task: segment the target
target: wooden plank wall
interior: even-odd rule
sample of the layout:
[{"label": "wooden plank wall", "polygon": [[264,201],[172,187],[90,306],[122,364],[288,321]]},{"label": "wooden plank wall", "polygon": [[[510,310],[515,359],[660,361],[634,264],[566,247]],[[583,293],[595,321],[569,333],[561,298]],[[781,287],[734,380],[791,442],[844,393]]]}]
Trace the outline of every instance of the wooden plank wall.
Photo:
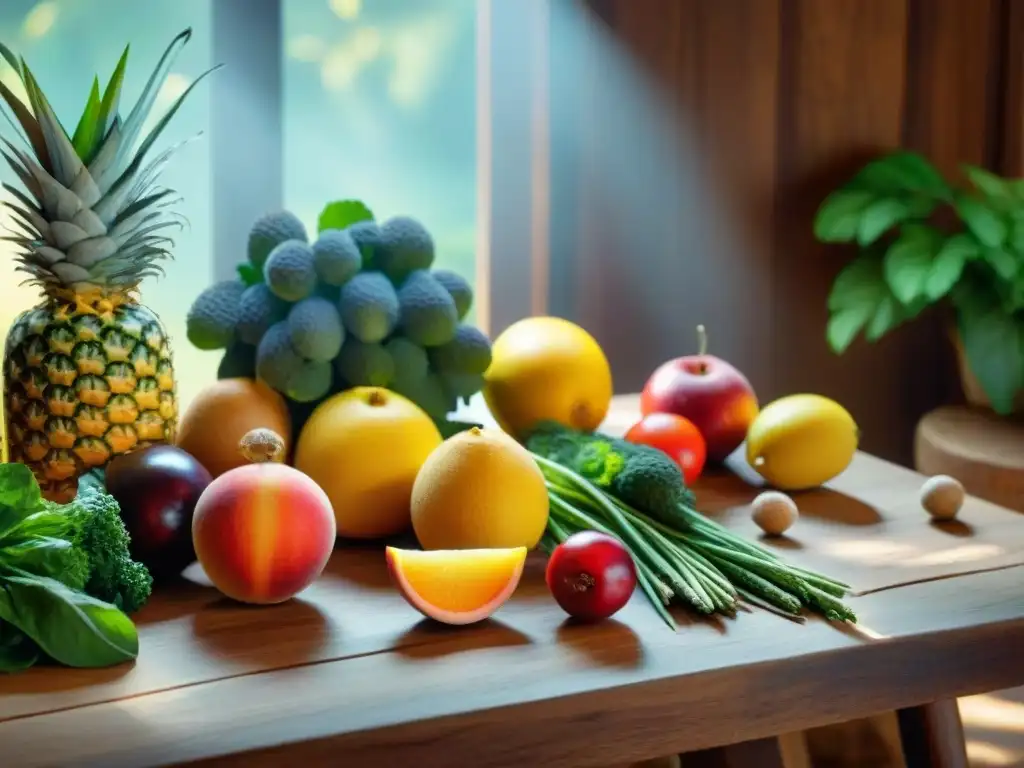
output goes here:
[{"label": "wooden plank wall", "polygon": [[[591,17],[591,39],[574,70],[579,95],[572,110],[579,137],[572,161],[552,161],[553,180],[570,168],[579,184],[573,195],[552,191],[553,242],[566,249],[566,226],[576,228],[569,277],[572,295],[553,305],[591,329],[609,352],[620,390],[638,388],[658,362],[693,350],[694,325],[707,323],[713,351],[746,371],[764,401],[794,391],[817,391],[846,403],[862,426],[865,448],[895,461],[910,462],[913,427],[923,412],[959,394],[942,316],[934,313],[871,346],[862,341],[840,358],[830,352],[824,340],[827,290],[848,254],[816,243],[810,230],[814,211],[823,197],[873,154],[899,145],[921,150],[949,173],[963,161],[1024,175],[1024,0],[582,0]],[[669,157],[640,105],[661,101],[676,106],[676,157]],[[555,60],[552,119],[567,119]]]}]

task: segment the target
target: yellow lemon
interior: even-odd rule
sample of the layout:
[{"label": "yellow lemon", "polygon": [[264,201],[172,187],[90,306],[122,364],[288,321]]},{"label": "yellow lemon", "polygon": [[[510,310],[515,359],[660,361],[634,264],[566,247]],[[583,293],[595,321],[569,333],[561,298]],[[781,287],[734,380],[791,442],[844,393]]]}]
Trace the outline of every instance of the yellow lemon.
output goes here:
[{"label": "yellow lemon", "polygon": [[410,527],[410,500],[416,475],[431,452],[442,443],[442,437],[433,421],[423,410],[406,398],[385,389],[374,387],[357,387],[334,395],[317,406],[303,427],[297,442],[293,465],[310,477],[325,491],[334,509],[338,536],[364,539],[383,538],[403,532]]},{"label": "yellow lemon", "polygon": [[452,436],[431,453],[417,475],[412,493],[411,511],[413,528],[422,548],[429,550],[482,549],[536,547],[548,521],[549,503],[543,476],[528,451],[503,431],[475,428]]},{"label": "yellow lemon", "polygon": [[855,421],[848,411],[835,401],[817,394],[797,394],[778,399],[763,408],[749,429],[746,440],[746,460],[769,484],[779,489],[795,491],[820,486],[843,472],[851,462],[857,449],[859,433]]},{"label": "yellow lemon", "polygon": [[484,397],[494,418],[506,432],[522,438],[538,421],[553,420],[580,430],[595,430],[606,417],[613,393],[612,376],[608,360],[596,340],[582,328],[564,319],[553,317],[532,317],[515,322],[499,335],[492,345],[492,362],[485,375]]}]

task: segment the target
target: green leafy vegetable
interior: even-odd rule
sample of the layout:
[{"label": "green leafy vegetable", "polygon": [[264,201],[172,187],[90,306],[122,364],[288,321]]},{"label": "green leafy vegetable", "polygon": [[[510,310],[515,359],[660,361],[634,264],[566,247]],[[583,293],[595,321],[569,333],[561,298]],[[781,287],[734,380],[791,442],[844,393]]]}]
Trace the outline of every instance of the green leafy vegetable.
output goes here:
[{"label": "green leafy vegetable", "polygon": [[549,458],[573,470],[602,489],[606,489],[627,504],[643,509],[661,522],[671,525],[681,525],[680,505],[693,503],[692,493],[686,488],[680,467],[661,450],[600,434],[574,431],[554,422],[543,422],[536,426],[525,442],[526,447],[532,452]]},{"label": "green leafy vegetable", "polygon": [[[558,425],[546,424],[526,441],[545,478],[550,502],[550,517],[542,545],[548,552],[575,532],[592,529],[617,537],[630,552],[637,569],[638,582],[660,616],[674,629],[677,625],[666,607],[675,600],[702,614],[734,615],[740,599],[799,620],[804,606],[836,621],[857,621],[854,613],[839,600],[848,592],[848,586],[824,576],[786,565],[777,555],[747,541],[697,512],[680,475],[640,468],[650,465],[643,461],[636,468],[635,482],[644,484],[644,492],[634,495],[637,504],[630,503],[620,492],[626,489],[616,482],[631,461],[625,446],[640,447],[607,436],[576,432]],[[678,500],[671,511],[657,508],[667,499]],[[641,502],[655,502],[653,507]]]},{"label": "green leafy vegetable", "polygon": [[67,666],[86,667],[106,666],[132,659],[138,654],[138,637],[134,626],[123,610],[137,610],[149,597],[152,580],[146,568],[130,559],[127,534],[116,501],[98,485],[102,475],[84,477],[77,498],[65,506],[45,501],[30,470],[20,463],[0,464],[0,671],[15,672],[31,666],[45,656]]},{"label": "green leafy vegetable", "polygon": [[14,625],[0,620],[0,672],[18,672],[30,668],[40,659],[39,647],[23,632]]},{"label": "green leafy vegetable", "polygon": [[329,229],[344,229],[358,222],[374,220],[374,215],[366,205],[360,201],[354,200],[344,200],[330,203],[324,208],[319,217],[318,224],[318,231],[322,232]]},{"label": "green leafy vegetable", "polygon": [[3,588],[0,592],[0,619],[16,626],[47,655],[65,665],[75,667],[105,667],[132,660],[138,656],[138,633],[130,619],[116,607],[66,586],[57,580],[15,571],[6,571],[3,578]]}]

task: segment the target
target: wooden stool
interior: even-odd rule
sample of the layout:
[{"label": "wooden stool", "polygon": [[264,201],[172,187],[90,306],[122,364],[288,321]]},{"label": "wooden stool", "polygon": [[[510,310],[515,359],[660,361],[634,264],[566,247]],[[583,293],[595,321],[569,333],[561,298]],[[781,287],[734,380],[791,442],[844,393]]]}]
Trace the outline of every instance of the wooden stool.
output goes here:
[{"label": "wooden stool", "polygon": [[915,468],[924,475],[947,474],[959,480],[969,494],[1024,513],[1024,422],[997,416],[990,412],[959,406],[945,406],[928,413],[918,423],[915,439]]}]

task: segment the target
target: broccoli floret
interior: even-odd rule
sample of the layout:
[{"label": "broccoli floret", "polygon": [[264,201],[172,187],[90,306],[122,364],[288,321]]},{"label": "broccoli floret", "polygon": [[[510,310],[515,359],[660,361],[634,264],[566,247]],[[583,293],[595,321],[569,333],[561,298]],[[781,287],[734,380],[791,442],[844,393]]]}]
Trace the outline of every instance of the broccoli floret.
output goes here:
[{"label": "broccoli floret", "polygon": [[285,301],[294,302],[309,296],[316,288],[317,278],[312,250],[308,244],[299,240],[290,240],[276,246],[267,259],[263,267],[265,282],[274,294]]},{"label": "broccoli floret", "polygon": [[218,366],[217,373],[217,379],[240,378],[255,378],[256,348],[249,344],[234,342],[225,352]]},{"label": "broccoli floret", "polygon": [[287,323],[293,348],[303,357],[313,361],[328,362],[334,359],[340,351],[344,338],[344,331],[338,311],[334,304],[324,298],[313,296],[293,305],[287,317]]},{"label": "broccoli floret", "polygon": [[446,388],[443,381],[439,375],[430,371],[425,377],[415,382],[395,382],[392,389],[415,403],[435,421],[443,421],[447,415],[457,407],[457,400]]},{"label": "broccoli floret", "polygon": [[455,337],[450,341],[440,346],[432,348],[429,353],[430,363],[436,370],[445,375],[449,374],[462,375],[483,374],[491,364],[491,342],[478,328],[469,325],[461,324],[456,329]]},{"label": "broccoli floret", "polygon": [[366,343],[349,336],[335,361],[339,375],[351,386],[370,386],[389,387],[393,381],[395,372],[394,361],[386,349],[380,343]]},{"label": "broccoli floret", "polygon": [[192,304],[186,316],[186,336],[195,347],[201,350],[212,350],[225,348],[231,343],[239,317],[240,302],[245,285],[235,279],[216,283],[202,291]]},{"label": "broccoli floret", "polygon": [[445,288],[452,297],[457,309],[458,318],[462,320],[469,311],[472,305],[473,297],[472,289],[468,281],[460,275],[450,270],[438,269],[431,272],[432,276]]},{"label": "broccoli floret", "polygon": [[385,348],[391,355],[394,361],[395,375],[395,380],[413,383],[418,381],[427,375],[429,368],[429,361],[426,350],[410,340],[400,336],[395,336],[385,344]]},{"label": "broccoli floret", "polygon": [[294,401],[302,403],[310,402],[320,399],[329,392],[333,379],[333,371],[330,362],[305,360],[297,367],[292,369],[289,374],[287,384],[284,390],[285,394]]},{"label": "broccoli floret", "polygon": [[405,335],[417,344],[426,347],[438,346],[446,343],[454,338],[458,321],[454,300],[444,288],[426,270],[412,272],[398,291],[400,314],[399,325]]},{"label": "broccoli floret", "polygon": [[282,321],[270,327],[259,343],[256,353],[256,376],[271,387],[281,392],[286,392],[291,372],[302,365],[303,359],[291,344],[289,328],[286,322]]},{"label": "broccoli floret", "polygon": [[428,269],[434,261],[434,242],[428,230],[418,221],[409,217],[401,216],[390,219],[380,226],[381,248],[377,256],[377,265],[393,282],[398,283],[415,270]]},{"label": "broccoli floret", "polygon": [[246,288],[240,298],[238,321],[236,331],[238,338],[247,344],[257,345],[269,327],[286,316],[288,304],[273,293],[265,283],[259,283]]},{"label": "broccoli floret", "polygon": [[692,505],[695,499],[686,486],[680,467],[663,452],[657,449],[600,434],[580,432],[553,422],[544,422],[537,425],[525,441],[526,448],[534,453],[571,469],[628,505],[648,514],[666,524],[676,527],[687,525],[685,517],[678,511],[681,505]]},{"label": "broccoli floret", "polygon": [[359,247],[348,230],[333,229],[322,231],[312,248],[316,272],[321,281],[332,286],[342,286],[361,270],[363,260]]},{"label": "broccoli floret", "polygon": [[390,281],[379,271],[360,272],[342,287],[339,302],[339,308],[345,329],[358,340],[369,343],[381,342],[390,334],[397,324],[399,315],[399,302],[398,297]]},{"label": "broccoli floret", "polygon": [[[113,497],[93,486],[83,486],[74,501],[60,507],[69,520],[69,539],[74,547],[84,554],[88,562],[88,575],[84,584],[84,591],[96,598],[112,604],[127,613],[135,612],[147,602],[152,590],[152,576],[144,565],[132,560],[130,553],[130,539],[121,517],[118,503]],[[75,586],[60,578],[69,586]]]},{"label": "broccoli floret", "polygon": [[375,269],[377,255],[382,247],[382,241],[380,227],[374,220],[364,220],[351,225],[346,229],[358,247],[362,257],[362,270]]},{"label": "broccoli floret", "polygon": [[279,211],[265,214],[254,223],[250,231],[248,241],[248,260],[256,267],[262,269],[271,251],[278,245],[289,240],[308,241],[307,230],[298,217],[287,211]]}]

